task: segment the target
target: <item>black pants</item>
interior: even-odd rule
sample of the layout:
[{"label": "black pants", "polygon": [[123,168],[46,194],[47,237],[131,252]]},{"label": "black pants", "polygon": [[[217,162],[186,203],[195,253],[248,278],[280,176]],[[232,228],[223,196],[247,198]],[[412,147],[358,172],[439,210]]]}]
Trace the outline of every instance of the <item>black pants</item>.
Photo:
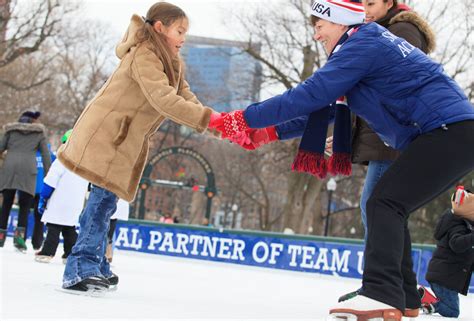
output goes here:
[{"label": "black pants", "polygon": [[420,301],[416,288],[416,276],[413,271],[413,264],[411,256],[411,243],[410,234],[406,224],[409,214],[421,207],[448,189],[451,188],[474,168],[474,121],[464,121],[448,125],[448,129],[437,129],[416,138],[403,153],[385,173],[376,186],[367,203],[368,236],[365,252],[365,265],[364,269],[362,294],[368,297],[395,307],[403,311],[404,308],[416,308],[420,307]]},{"label": "black pants", "polygon": [[40,253],[43,255],[54,256],[56,252],[59,242],[61,231],[63,236],[64,256],[67,257],[71,252],[72,248],[76,242],[77,238],[77,233],[74,226],[67,226],[49,223],[47,223],[47,235]]},{"label": "black pants", "polygon": [[38,249],[41,248],[44,238],[44,224],[41,220],[41,216],[38,212],[38,205],[40,197],[40,195],[36,194],[34,198],[34,202],[33,206],[34,210],[34,227],[32,237],[32,244],[34,249]]},{"label": "black pants", "polygon": [[[19,196],[18,205],[19,203],[19,213],[18,222],[17,226],[26,228],[29,213],[33,199],[33,195],[27,193],[23,191],[19,190],[18,192]],[[3,199],[2,210],[0,216],[0,229],[7,229],[9,217],[14,200],[15,196],[17,190],[13,189],[5,189],[2,191],[3,195]]]}]

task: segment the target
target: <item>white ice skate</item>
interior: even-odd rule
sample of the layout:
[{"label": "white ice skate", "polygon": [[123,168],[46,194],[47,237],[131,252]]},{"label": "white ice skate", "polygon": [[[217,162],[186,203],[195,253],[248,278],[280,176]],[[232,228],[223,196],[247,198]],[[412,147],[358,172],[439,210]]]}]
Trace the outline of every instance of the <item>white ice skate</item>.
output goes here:
[{"label": "white ice skate", "polygon": [[402,312],[395,308],[386,304],[364,296],[362,295],[358,295],[355,297],[346,301],[338,303],[335,307],[330,310],[330,317],[328,321],[381,321],[402,321]]},{"label": "white ice skate", "polygon": [[35,255],[35,261],[41,263],[50,263],[50,262],[53,258],[53,256],[41,255]]}]

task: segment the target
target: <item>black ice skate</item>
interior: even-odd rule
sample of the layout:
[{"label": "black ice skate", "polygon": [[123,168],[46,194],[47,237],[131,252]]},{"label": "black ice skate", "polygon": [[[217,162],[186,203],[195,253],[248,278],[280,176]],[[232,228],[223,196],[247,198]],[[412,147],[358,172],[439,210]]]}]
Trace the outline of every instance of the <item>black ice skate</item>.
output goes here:
[{"label": "black ice skate", "polygon": [[107,278],[107,282],[108,281],[110,285],[108,290],[111,291],[115,291],[117,290],[117,286],[119,282],[119,278],[118,275],[117,275],[112,272],[112,274],[111,276]]},{"label": "black ice skate", "polygon": [[110,285],[109,281],[105,278],[100,276],[94,276],[85,279],[74,285],[67,287],[63,286],[62,291],[67,293],[79,295],[92,296],[103,296],[108,290]]}]

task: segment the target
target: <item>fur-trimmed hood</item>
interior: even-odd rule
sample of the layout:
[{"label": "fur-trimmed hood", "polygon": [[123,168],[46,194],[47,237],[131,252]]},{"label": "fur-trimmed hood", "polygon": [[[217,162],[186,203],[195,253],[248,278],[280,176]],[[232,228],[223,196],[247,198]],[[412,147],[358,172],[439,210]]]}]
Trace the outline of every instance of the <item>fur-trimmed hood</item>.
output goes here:
[{"label": "fur-trimmed hood", "polygon": [[390,19],[389,24],[390,25],[394,24],[398,22],[405,22],[410,23],[417,27],[424,36],[426,40],[427,44],[427,53],[433,52],[436,46],[436,40],[434,32],[425,19],[420,16],[420,15],[413,11],[401,11],[392,18]]},{"label": "fur-trimmed hood", "polygon": [[30,124],[32,123],[26,123],[12,122],[14,123],[9,123],[4,126],[4,130],[6,134],[7,132],[11,131],[32,132],[41,132],[46,135],[46,129],[44,125],[42,124],[36,123]]}]

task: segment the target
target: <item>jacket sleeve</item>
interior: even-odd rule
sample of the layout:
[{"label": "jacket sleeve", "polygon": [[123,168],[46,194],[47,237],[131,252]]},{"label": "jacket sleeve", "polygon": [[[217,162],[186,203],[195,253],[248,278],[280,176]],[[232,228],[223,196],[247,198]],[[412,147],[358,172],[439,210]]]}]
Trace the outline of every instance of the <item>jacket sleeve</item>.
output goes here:
[{"label": "jacket sleeve", "polygon": [[280,124],[276,126],[276,130],[278,134],[279,140],[285,140],[300,137],[302,136],[305,128],[308,117],[304,116],[299,118]]},{"label": "jacket sleeve", "polygon": [[132,77],[137,82],[145,96],[153,108],[155,108],[159,113],[175,122],[192,128],[199,132],[204,132],[208,125],[212,111],[211,108],[202,106],[201,104],[186,100],[183,96],[178,95],[176,89],[170,85],[161,61],[153,52],[144,46],[140,46],[135,54],[131,65]]},{"label": "jacket sleeve", "polygon": [[196,96],[190,89],[190,87],[187,81],[185,79],[183,82],[183,87],[181,90],[180,94],[186,101],[190,101],[196,104],[202,105],[202,103],[198,100]]},{"label": "jacket sleeve", "polygon": [[66,168],[58,161],[60,160],[55,160],[51,166],[51,168],[47,175],[46,175],[43,182],[53,188],[57,187],[59,182],[64,174],[66,170]]},{"label": "jacket sleeve", "polygon": [[261,128],[279,124],[299,117],[306,116],[331,104],[338,98],[342,96],[352,88],[378,64],[375,61],[380,54],[370,39],[359,38],[357,39],[349,40],[342,46],[340,50],[331,57],[324,67],[320,69],[307,79],[295,87],[288,90],[282,94],[269,99],[265,101],[248,106],[244,113],[244,117],[251,128]]},{"label": "jacket sleeve", "polygon": [[42,158],[43,165],[44,171],[44,175],[46,176],[51,166],[51,158],[50,151],[47,145],[47,140],[45,136],[43,136],[39,144],[39,148]]},{"label": "jacket sleeve", "polygon": [[472,230],[470,233],[466,234],[465,232],[465,228],[462,229],[464,230],[460,231],[458,230],[460,229],[456,229],[452,232],[450,232],[449,237],[449,245],[452,250],[456,253],[461,253],[470,250],[474,245],[474,233]]}]

